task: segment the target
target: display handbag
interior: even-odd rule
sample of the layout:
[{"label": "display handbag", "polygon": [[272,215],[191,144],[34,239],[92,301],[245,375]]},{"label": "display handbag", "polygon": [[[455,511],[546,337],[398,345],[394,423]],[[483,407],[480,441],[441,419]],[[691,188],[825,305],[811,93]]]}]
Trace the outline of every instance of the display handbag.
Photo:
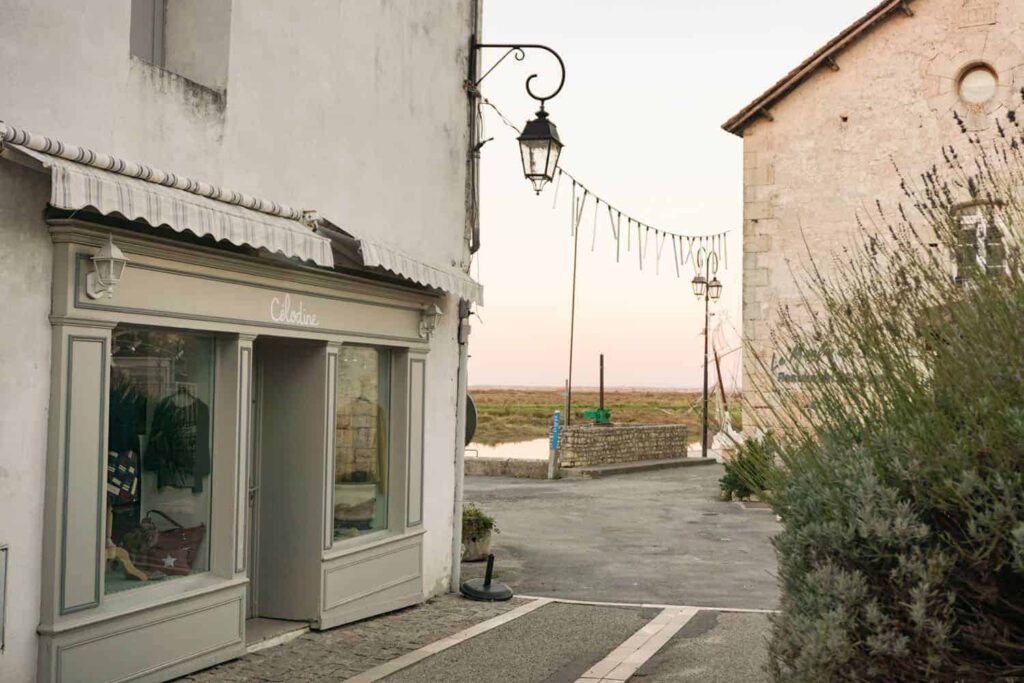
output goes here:
[{"label": "display handbag", "polygon": [[142,521],[142,527],[157,528],[151,516],[158,515],[171,524],[175,528],[156,532],[153,542],[135,556],[134,563],[140,569],[146,572],[162,572],[163,574],[181,576],[191,574],[196,555],[205,537],[205,523],[192,527],[185,527],[160,510],[150,510]]}]

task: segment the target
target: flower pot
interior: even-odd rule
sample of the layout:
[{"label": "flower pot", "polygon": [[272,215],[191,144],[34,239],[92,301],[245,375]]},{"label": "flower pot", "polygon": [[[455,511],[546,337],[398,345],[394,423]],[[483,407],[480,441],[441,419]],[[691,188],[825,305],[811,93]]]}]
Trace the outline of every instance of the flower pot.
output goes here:
[{"label": "flower pot", "polygon": [[490,550],[491,538],[492,534],[488,532],[477,538],[473,539],[464,540],[462,550],[462,560],[468,562],[477,562],[486,560]]}]

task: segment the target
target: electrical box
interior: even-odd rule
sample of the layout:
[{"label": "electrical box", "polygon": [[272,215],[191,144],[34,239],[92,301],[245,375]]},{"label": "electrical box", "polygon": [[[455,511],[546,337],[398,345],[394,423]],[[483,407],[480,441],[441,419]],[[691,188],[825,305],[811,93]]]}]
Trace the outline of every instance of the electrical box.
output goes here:
[{"label": "electrical box", "polygon": [[594,410],[589,410],[584,412],[584,417],[587,419],[594,420],[594,423],[598,425],[607,425],[611,423],[611,411],[607,409],[598,409]]}]

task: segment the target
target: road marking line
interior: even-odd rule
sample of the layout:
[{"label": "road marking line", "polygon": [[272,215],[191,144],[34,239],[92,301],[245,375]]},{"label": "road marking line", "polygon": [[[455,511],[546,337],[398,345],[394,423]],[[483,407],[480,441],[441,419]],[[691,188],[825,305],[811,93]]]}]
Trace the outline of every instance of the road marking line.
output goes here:
[{"label": "road marking line", "polygon": [[552,602],[551,598],[529,598],[533,601],[500,615],[475,625],[448,637],[427,645],[348,679],[345,683],[373,683],[456,645],[514,620]]},{"label": "road marking line", "polygon": [[670,607],[665,609],[602,660],[589,669],[578,679],[576,683],[625,682],[645,663],[655,654],[699,612],[699,608],[691,607]]},{"label": "road marking line", "polygon": [[534,596],[524,595],[516,596],[530,600],[545,599],[559,603],[585,605],[609,607],[663,609],[693,609],[707,611],[733,613],[777,614],[779,610],[755,608],[740,608],[688,605],[680,605],[653,603],[634,603],[593,601]]}]

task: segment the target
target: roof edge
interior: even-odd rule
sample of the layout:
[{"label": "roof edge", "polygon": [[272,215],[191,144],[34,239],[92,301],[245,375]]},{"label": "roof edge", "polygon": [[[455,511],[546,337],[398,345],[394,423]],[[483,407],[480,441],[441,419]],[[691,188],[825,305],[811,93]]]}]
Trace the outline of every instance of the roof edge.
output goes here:
[{"label": "roof edge", "polygon": [[781,101],[813,75],[819,67],[826,63],[838,53],[856,41],[898,11],[911,12],[909,5],[915,0],[884,0],[832,39],[722,125],[722,129],[741,138],[746,128],[769,107]]}]

